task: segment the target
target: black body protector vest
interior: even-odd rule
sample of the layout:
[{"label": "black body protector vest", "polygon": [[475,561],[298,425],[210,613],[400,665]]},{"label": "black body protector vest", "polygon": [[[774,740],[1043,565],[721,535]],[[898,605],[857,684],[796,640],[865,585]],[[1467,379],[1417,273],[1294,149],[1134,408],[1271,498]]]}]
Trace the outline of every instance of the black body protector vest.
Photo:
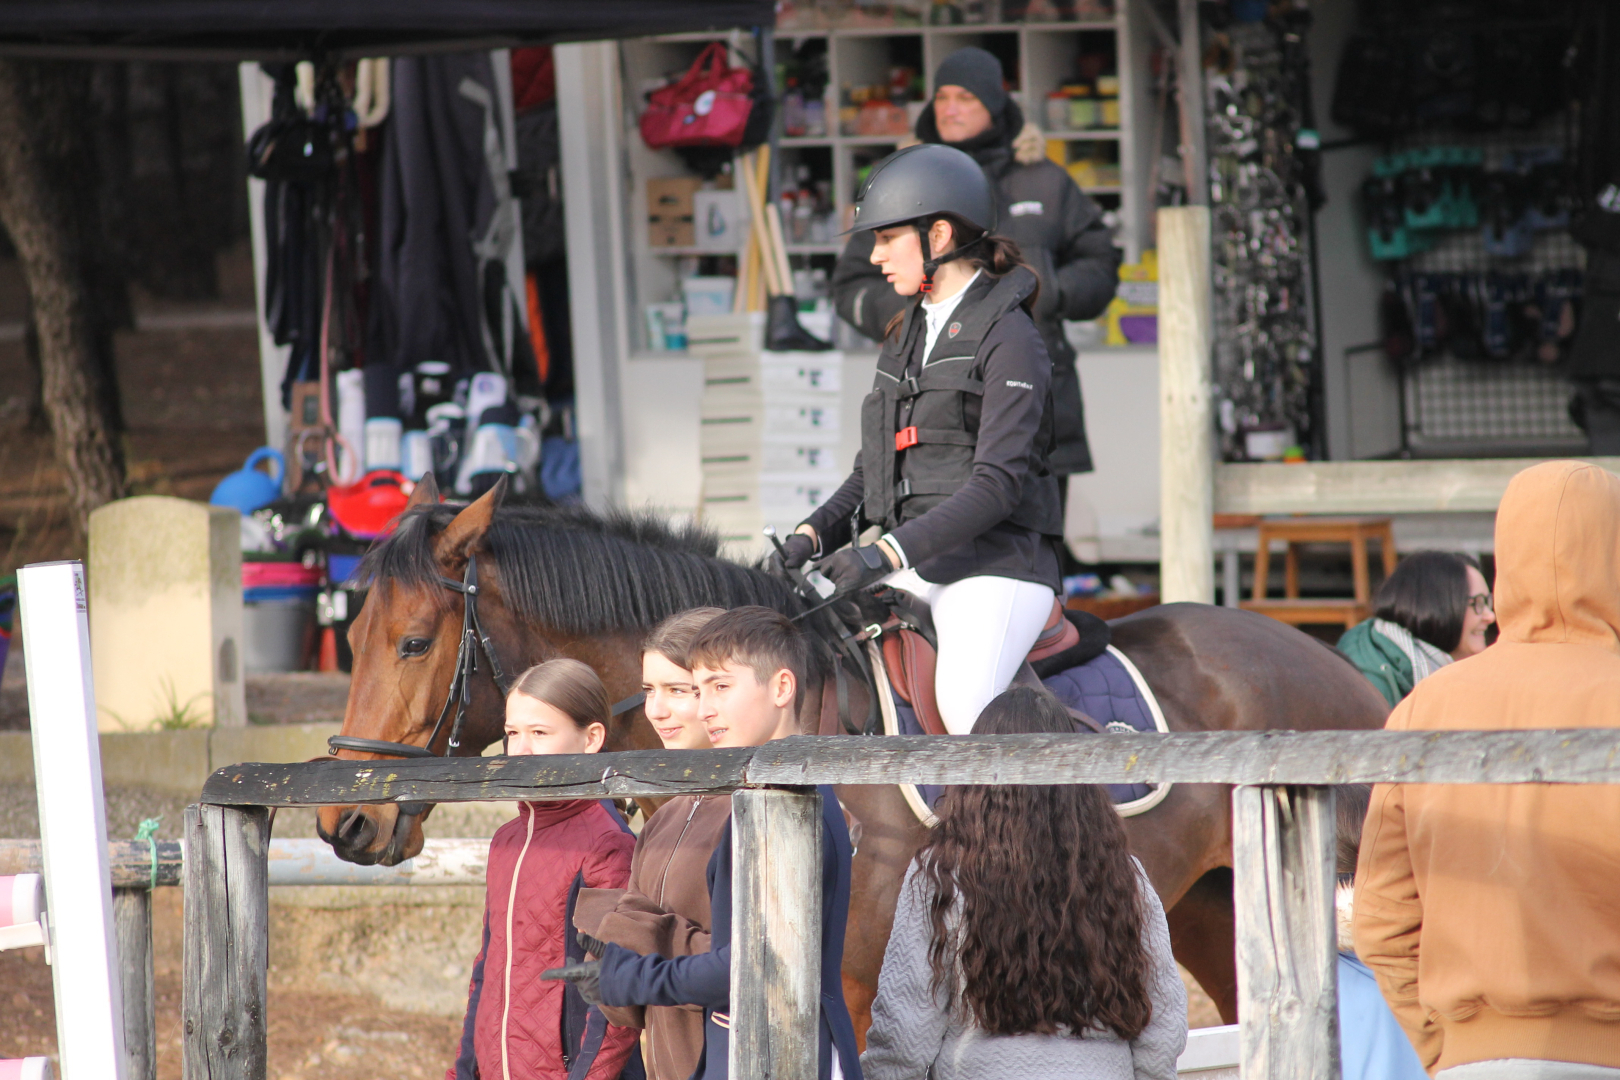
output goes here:
[{"label": "black body protector vest", "polygon": [[[908,307],[900,333],[883,342],[873,388],[862,404],[862,462],[865,483],[863,517],[887,530],[919,517],[957,491],[972,476],[983,397],[983,342],[995,324],[1033,292],[1039,282],[1034,273],[1020,266],[999,279],[985,275],[969,286],[945,331],[938,336],[932,355],[923,359],[926,318],[918,302]],[[1049,389],[1018,506],[1006,521],[1048,536],[1062,535],[1062,517],[1057,478],[1050,472],[1049,455],[1053,445],[1053,403]]]}]

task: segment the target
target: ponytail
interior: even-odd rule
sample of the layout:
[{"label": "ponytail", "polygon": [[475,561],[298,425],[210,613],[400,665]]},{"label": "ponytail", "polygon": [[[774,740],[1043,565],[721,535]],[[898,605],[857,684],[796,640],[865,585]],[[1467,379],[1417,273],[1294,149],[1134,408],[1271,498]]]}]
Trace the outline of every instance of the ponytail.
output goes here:
[{"label": "ponytail", "polygon": [[[1018,266],[1034,271],[1024,259],[1016,242],[1009,238],[992,232],[986,232],[975,241],[968,241],[972,245],[959,259],[992,277],[1003,277]],[[942,220],[951,226],[955,237],[971,234],[977,227],[957,215],[947,213],[928,219],[930,226],[933,220]],[[907,308],[902,308],[886,325],[883,337],[884,341],[897,333],[904,320]],[[1032,317],[1040,289],[1038,274],[1035,289],[1019,305]],[[913,304],[922,302],[920,297]]]}]

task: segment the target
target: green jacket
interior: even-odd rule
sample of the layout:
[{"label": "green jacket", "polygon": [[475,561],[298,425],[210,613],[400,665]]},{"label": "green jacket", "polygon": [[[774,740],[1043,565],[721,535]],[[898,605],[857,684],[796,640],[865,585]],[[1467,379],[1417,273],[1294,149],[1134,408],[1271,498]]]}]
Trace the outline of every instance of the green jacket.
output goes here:
[{"label": "green jacket", "polygon": [[1387,701],[1392,708],[1414,688],[1413,664],[1397,645],[1373,627],[1374,620],[1369,619],[1346,631],[1338,641],[1337,648],[1349,657]]}]

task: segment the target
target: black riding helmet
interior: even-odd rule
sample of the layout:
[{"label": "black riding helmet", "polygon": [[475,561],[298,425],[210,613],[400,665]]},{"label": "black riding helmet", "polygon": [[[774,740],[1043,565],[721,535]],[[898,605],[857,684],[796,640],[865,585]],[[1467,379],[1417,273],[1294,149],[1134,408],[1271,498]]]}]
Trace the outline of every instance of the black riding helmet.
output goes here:
[{"label": "black riding helmet", "polygon": [[[956,259],[989,234],[995,223],[995,204],[988,179],[974,159],[962,151],[939,144],[921,144],[896,151],[874,165],[856,199],[851,233],[910,223],[917,229],[924,258],[923,293],[931,292],[933,275],[941,263]],[[958,243],[952,251],[933,259],[927,234],[931,222],[946,213],[981,229],[980,235]]]}]

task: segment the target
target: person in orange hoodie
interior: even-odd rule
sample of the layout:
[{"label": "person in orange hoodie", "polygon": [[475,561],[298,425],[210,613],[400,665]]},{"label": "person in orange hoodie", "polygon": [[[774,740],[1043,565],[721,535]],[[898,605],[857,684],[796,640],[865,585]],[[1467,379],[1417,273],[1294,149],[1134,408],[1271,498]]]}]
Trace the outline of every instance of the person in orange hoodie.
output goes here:
[{"label": "person in orange hoodie", "polygon": [[[1431,1075],[1449,1080],[1620,1080],[1620,787],[1596,785],[1395,785],[1375,787],[1357,865],[1353,926],[1355,945]],[[1498,644],[1442,669],[1416,686],[1386,721],[1391,731],[1620,727],[1620,478],[1594,465],[1560,460],[1520,472],[1507,487],[1496,518]]]}]

